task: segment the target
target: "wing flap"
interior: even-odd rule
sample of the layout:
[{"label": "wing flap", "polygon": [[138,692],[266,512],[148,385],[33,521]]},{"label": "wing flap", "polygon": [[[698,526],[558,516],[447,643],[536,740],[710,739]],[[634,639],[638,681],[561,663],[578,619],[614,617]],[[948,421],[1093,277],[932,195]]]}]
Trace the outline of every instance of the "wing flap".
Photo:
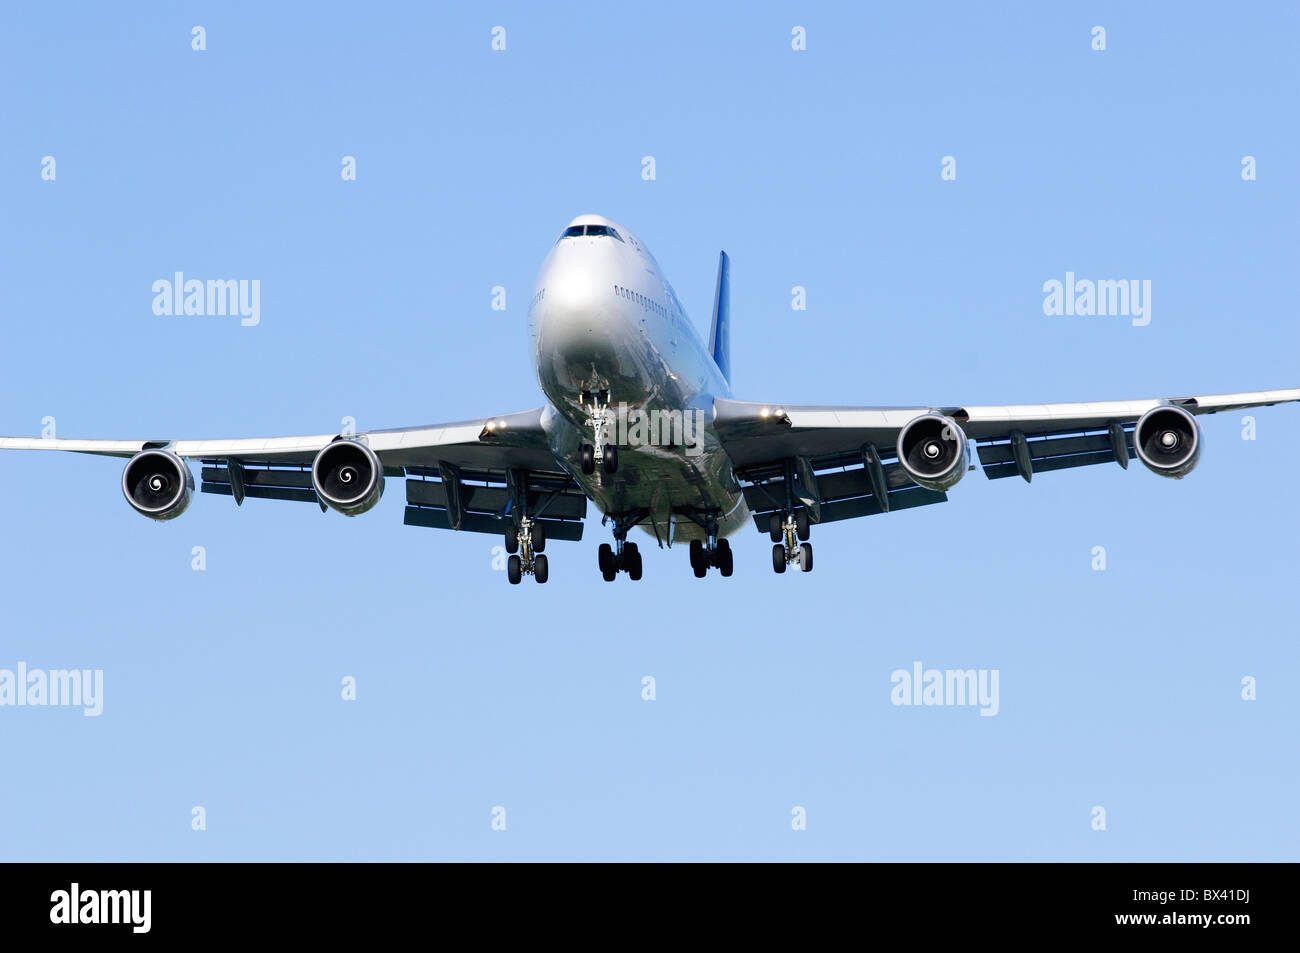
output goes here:
[{"label": "wing flap", "polygon": [[[407,506],[404,513],[404,525],[451,530],[452,526],[448,510],[427,507]],[[506,529],[511,523],[510,519],[499,518],[485,514],[467,513],[461,518],[459,530],[469,532],[503,536]],[[544,524],[547,540],[579,541],[582,537],[585,524],[577,521],[541,519],[540,523]]]},{"label": "wing flap", "polygon": [[[1115,445],[1109,431],[1073,435],[1026,438],[1024,443],[1033,473],[1045,472],[1106,463],[1119,463],[1126,468],[1128,460],[1137,456],[1132,444],[1131,429],[1125,429],[1116,433],[1122,434],[1124,458],[1123,462],[1117,459]],[[990,480],[1023,475],[1015,457],[1014,439],[979,443],[977,450],[984,473]],[[1114,440],[1122,439],[1117,435]]]}]

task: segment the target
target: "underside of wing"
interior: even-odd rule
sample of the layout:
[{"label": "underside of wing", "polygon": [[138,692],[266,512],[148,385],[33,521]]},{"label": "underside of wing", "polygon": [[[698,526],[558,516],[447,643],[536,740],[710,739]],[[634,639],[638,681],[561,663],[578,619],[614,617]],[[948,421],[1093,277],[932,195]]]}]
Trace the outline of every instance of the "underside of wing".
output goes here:
[{"label": "underside of wing", "polygon": [[[309,502],[355,515],[372,507],[383,493],[384,478],[406,478],[405,524],[503,534],[522,511],[546,524],[546,535],[553,539],[580,539],[587,499],[551,453],[544,425],[545,408],[494,417],[412,428],[274,438],[151,440],[92,440],[57,438],[0,438],[0,449],[59,450],[140,460],[137,475],[129,462],[122,483],[129,502],[142,514],[158,519],[170,518],[185,510],[192,477],[181,460],[199,460],[200,492],[233,497],[237,505],[249,498]],[[161,481],[156,492],[146,484],[149,479]]]},{"label": "underside of wing", "polygon": [[1193,417],[1300,400],[1300,388],[1195,397],[1033,405],[904,407],[844,407],[788,405],[716,399],[714,430],[732,461],[759,530],[766,530],[769,514],[806,508],[813,522],[825,522],[939,502],[969,468],[969,444],[973,444],[988,479],[1018,476],[1029,482],[1036,473],[1110,462],[1125,468],[1134,456],[1160,475],[1181,477],[1193,468],[1200,453],[1200,429]]}]

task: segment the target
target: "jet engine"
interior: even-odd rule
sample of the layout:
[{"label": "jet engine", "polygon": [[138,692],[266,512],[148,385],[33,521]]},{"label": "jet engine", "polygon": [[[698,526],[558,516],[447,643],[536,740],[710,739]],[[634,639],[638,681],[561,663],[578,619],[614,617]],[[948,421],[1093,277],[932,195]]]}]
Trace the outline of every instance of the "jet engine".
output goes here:
[{"label": "jet engine", "polygon": [[124,494],[128,502],[138,513],[158,521],[170,520],[181,515],[190,503],[194,486],[193,476],[187,464],[171,452],[159,449],[150,449],[138,453],[129,460],[123,473],[122,484]]},{"label": "jet engine", "polygon": [[378,457],[368,446],[356,440],[340,439],[329,444],[318,453],[312,464],[312,478],[315,491],[322,502],[347,516],[355,516],[370,510],[380,501],[384,488],[383,469]]},{"label": "jet engine", "polygon": [[1149,470],[1164,477],[1182,478],[1196,466],[1200,453],[1200,429],[1193,415],[1181,407],[1173,405],[1160,405],[1146,412],[1137,422],[1134,432],[1134,443],[1137,456]]},{"label": "jet engine", "polygon": [[901,465],[910,478],[920,486],[937,491],[944,491],[952,487],[962,478],[969,466],[969,445],[964,433],[953,419],[937,414],[929,413],[917,417],[908,423],[898,435],[897,454]]}]

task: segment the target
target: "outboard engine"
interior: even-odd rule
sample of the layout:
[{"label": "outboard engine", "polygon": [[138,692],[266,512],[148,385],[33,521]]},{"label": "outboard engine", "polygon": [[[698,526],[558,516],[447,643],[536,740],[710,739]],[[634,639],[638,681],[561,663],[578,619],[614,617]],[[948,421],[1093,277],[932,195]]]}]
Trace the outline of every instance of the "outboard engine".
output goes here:
[{"label": "outboard engine", "polygon": [[383,469],[378,457],[369,447],[357,440],[341,439],[329,444],[318,453],[312,465],[312,478],[314,489],[322,502],[347,516],[359,515],[373,508],[382,496],[384,485]]},{"label": "outboard engine", "polygon": [[190,503],[194,486],[193,476],[188,466],[176,454],[160,449],[150,449],[138,453],[129,460],[123,473],[122,484],[124,494],[128,502],[138,513],[158,521],[170,520],[182,514]]},{"label": "outboard engine", "polygon": [[1159,475],[1172,478],[1181,478],[1193,470],[1200,458],[1200,429],[1193,415],[1181,407],[1172,404],[1158,406],[1148,411],[1136,422],[1133,438],[1137,456],[1148,469]]},{"label": "outboard engine", "polygon": [[969,445],[964,433],[954,420],[939,414],[929,413],[917,417],[906,425],[898,435],[897,454],[901,465],[910,478],[920,486],[937,491],[944,491],[952,487],[962,478],[969,466]]}]

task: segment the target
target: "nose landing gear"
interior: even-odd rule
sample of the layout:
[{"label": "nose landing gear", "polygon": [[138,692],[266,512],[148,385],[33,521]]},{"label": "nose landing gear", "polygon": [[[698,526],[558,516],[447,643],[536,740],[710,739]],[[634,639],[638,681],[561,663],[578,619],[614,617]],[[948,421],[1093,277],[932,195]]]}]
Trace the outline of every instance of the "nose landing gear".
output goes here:
[{"label": "nose landing gear", "polygon": [[594,444],[582,444],[580,450],[582,472],[587,475],[593,474],[599,466],[606,474],[616,473],[618,465],[617,446],[606,439],[612,422],[609,410],[609,393],[606,389],[595,391],[585,391],[579,396],[588,416],[587,425],[593,430]]}]

